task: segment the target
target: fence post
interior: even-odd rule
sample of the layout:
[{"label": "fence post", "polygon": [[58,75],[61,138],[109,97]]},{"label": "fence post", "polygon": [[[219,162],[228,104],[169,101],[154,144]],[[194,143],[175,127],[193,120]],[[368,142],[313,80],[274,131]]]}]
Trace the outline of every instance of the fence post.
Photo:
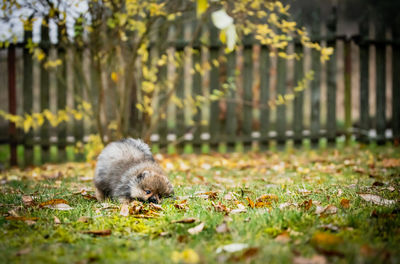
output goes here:
[{"label": "fence post", "polygon": [[269,148],[269,141],[270,119],[270,111],[269,107],[268,102],[270,98],[270,66],[271,62],[269,56],[269,49],[265,46],[261,46],[259,66],[260,65],[259,73],[260,77],[260,103],[261,107],[260,112],[260,131],[261,135],[260,144],[260,149],[264,150]]},{"label": "fence post", "polygon": [[329,144],[335,144],[336,140],[336,107],[337,85],[336,78],[337,80],[336,59],[336,37],[337,15],[337,10],[335,6],[331,12],[331,19],[328,20],[327,26],[328,32],[327,36],[328,38],[327,45],[334,48],[333,54],[331,56],[326,66],[327,70],[327,118],[326,127],[327,133],[327,140]]},{"label": "fence post", "polygon": [[[311,53],[311,63],[312,69],[314,73],[314,79],[311,83],[311,110],[310,137],[312,145],[316,146],[318,144],[320,136],[320,114],[321,108],[320,104],[321,98],[321,73],[320,52],[312,48]],[[312,34],[312,38],[316,39],[316,43],[320,42],[320,37],[321,33],[320,28],[320,14],[318,9],[318,13],[314,13],[313,18]]]},{"label": "fence post", "polygon": [[379,144],[383,144],[385,141],[385,135],[386,121],[385,117],[386,99],[386,55],[385,34],[385,26],[383,22],[383,19],[377,16],[376,19],[376,75],[376,120],[377,142]]},{"label": "fence post", "polygon": [[360,49],[360,131],[358,139],[362,142],[367,143],[369,139],[368,135],[370,127],[369,104],[369,42],[368,38],[369,32],[369,20],[367,16],[365,16],[359,25],[360,37],[360,41],[359,45]]},{"label": "fence post", "polygon": [[400,16],[398,16],[396,22],[393,26],[392,29],[394,45],[393,44],[392,64],[393,62],[392,69],[392,83],[393,81],[392,88],[392,119],[393,137],[395,145],[398,146],[400,145]]},{"label": "fence post", "polygon": [[[9,105],[9,113],[16,116],[16,68],[15,45],[11,44],[8,49],[8,55],[7,59],[8,63],[8,83]],[[16,128],[15,123],[9,121],[9,128],[10,148],[10,152],[11,156],[10,163],[11,166],[17,166],[17,153],[16,149],[17,147]]]},{"label": "fence post", "polygon": [[[64,45],[65,37],[63,37],[66,33],[66,27],[59,25],[58,28],[58,42],[57,57],[61,60],[62,64],[58,66],[56,74],[57,80],[56,85],[57,83],[57,108],[58,110],[66,108],[67,94],[67,75],[66,48]],[[58,157],[58,162],[65,162],[67,157],[66,156],[66,144],[67,126],[66,122],[61,122],[57,127]]]},{"label": "fence post", "polygon": [[[48,21],[49,23],[48,17],[45,17],[43,23],[41,27],[41,47],[46,55],[45,59],[41,62],[40,73],[40,98],[41,112],[49,108],[49,72],[45,67],[45,63],[48,59],[50,46],[49,43],[49,34]],[[41,162],[44,163],[48,162],[50,159],[50,146],[49,135],[50,137],[49,130],[49,124],[46,120],[40,129],[41,160]]]},{"label": "fence post", "polygon": [[351,134],[351,124],[352,126],[351,117],[351,40],[346,38],[344,46],[345,60],[344,64],[345,78],[345,88],[344,86],[345,92],[344,96],[345,118],[345,130],[346,144],[348,144],[350,140]]},{"label": "fence post", "polygon": [[[210,24],[209,29],[209,41],[210,45],[209,50],[209,61],[211,66],[209,84],[209,90],[211,95],[215,90],[219,90],[219,55],[220,48],[219,47],[219,42],[218,31],[216,27],[212,24]],[[219,134],[220,128],[219,115],[220,111],[219,106],[219,100],[210,102],[210,116],[208,125],[210,134],[210,146],[211,150],[217,150],[220,138]]]},{"label": "fence post", "polygon": [[[33,61],[32,56],[27,48],[23,48],[23,99],[24,97],[23,104],[23,112],[28,113],[32,113],[33,95]],[[24,165],[28,166],[33,164],[33,133],[32,129],[24,134]],[[28,39],[32,39],[32,30],[24,30],[24,42],[26,43]],[[28,22],[32,24],[32,21]]]},{"label": "fence post", "polygon": [[[302,90],[296,93],[295,92],[295,97],[293,103],[293,121],[294,143],[296,146],[300,146],[302,143],[303,135],[302,133],[304,128],[303,124],[304,114],[304,90]],[[294,69],[294,86],[296,87],[299,81],[301,81],[304,77],[304,65],[303,46],[299,43],[295,43],[295,53],[300,55],[299,59],[294,61],[295,64]]]}]

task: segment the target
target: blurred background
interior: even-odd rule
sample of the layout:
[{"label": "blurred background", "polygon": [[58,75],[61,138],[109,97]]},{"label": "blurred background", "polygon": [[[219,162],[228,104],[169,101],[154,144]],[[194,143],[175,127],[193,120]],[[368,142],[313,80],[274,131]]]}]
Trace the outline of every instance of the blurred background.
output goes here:
[{"label": "blurred background", "polygon": [[289,146],[300,147],[305,145],[315,147],[348,143],[355,140],[363,143],[392,144],[398,147],[400,135],[400,3],[393,1],[356,0],[340,1],[134,1],[60,1],[42,0],[38,1],[12,1],[3,3],[0,19],[0,90],[0,160],[2,164],[26,166],[50,162],[91,159],[110,141],[130,136],[142,138],[153,146],[153,151],[167,153],[264,150]]}]

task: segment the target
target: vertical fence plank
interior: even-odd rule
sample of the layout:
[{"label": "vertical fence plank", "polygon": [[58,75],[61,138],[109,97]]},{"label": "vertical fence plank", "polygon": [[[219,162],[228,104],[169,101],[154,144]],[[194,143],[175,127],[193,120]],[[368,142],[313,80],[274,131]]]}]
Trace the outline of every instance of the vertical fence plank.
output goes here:
[{"label": "vertical fence plank", "polygon": [[270,128],[270,111],[269,107],[268,102],[270,98],[270,84],[269,86],[270,78],[270,64],[269,51],[267,47],[262,47],[260,53],[260,68],[259,72],[260,76],[260,103],[261,107],[260,116],[260,135],[261,133],[260,148],[263,150],[268,149],[269,145],[269,135],[268,135]]},{"label": "vertical fence plank", "polygon": [[[286,107],[285,103],[284,103],[277,105],[276,116],[276,123],[277,141],[278,145],[284,145],[286,140]],[[277,98],[282,97],[286,94],[286,70],[287,62],[285,58],[278,57],[277,62]]]},{"label": "vertical fence plank", "polygon": [[[303,137],[303,133],[304,109],[303,104],[304,106],[304,90],[300,90],[302,91],[295,92],[295,96],[293,104],[293,121],[294,143],[296,146],[300,146],[302,142]],[[299,59],[295,60],[294,79],[294,85],[297,86],[299,82],[304,78],[304,62],[303,49],[302,45],[299,43],[295,45],[295,53],[301,55]]]},{"label": "vertical fence plank", "polygon": [[[83,59],[84,55],[84,51],[82,47],[83,42],[83,38],[81,30],[82,28],[82,20],[78,19],[75,26],[75,33],[73,55],[73,64],[72,66],[74,70],[73,82],[74,108],[79,111],[78,106],[82,102],[83,98],[83,92],[85,84],[84,68]],[[75,119],[73,123],[73,128],[74,142],[76,143],[80,142],[83,143],[84,131],[83,118],[79,119]],[[75,160],[81,161],[84,160],[84,155],[83,150],[78,148],[78,152],[75,153]]]},{"label": "vertical fence plank", "polygon": [[396,146],[400,145],[400,17],[397,18],[397,23],[393,26],[392,30],[394,43],[393,48],[392,60],[393,64],[392,69],[392,83],[393,81],[392,90],[392,104],[393,138]]},{"label": "vertical fence plank", "polygon": [[385,139],[385,131],[386,121],[385,117],[386,99],[386,82],[385,78],[386,74],[386,46],[384,42],[385,38],[385,29],[383,19],[377,18],[376,21],[376,118],[377,143],[380,144],[384,143]]},{"label": "vertical fence plank", "polygon": [[[209,89],[211,95],[215,90],[219,90],[219,60],[218,62],[219,56],[219,51],[220,49],[218,39],[218,30],[214,25],[210,25],[209,28],[210,47],[209,50],[209,62],[211,66],[210,75],[210,82],[209,80],[210,85]],[[219,105],[219,100],[216,101],[212,101],[210,105],[210,115],[209,122],[208,127],[209,125],[210,139],[210,146],[212,150],[217,150],[220,139],[219,130],[220,132],[219,112],[220,114]]]},{"label": "vertical fence plank", "polygon": [[[199,47],[195,49],[193,49],[192,63],[192,67],[194,70],[192,86],[193,85],[193,97],[196,101],[196,96],[198,96],[202,94],[202,86],[201,88],[202,80],[200,71],[201,65],[201,50]],[[200,153],[201,151],[201,107],[196,107],[196,112],[194,115],[193,119],[194,123],[193,142],[194,142],[193,146],[194,150],[196,153]]]},{"label": "vertical fence plank", "polygon": [[252,114],[252,103],[253,95],[252,91],[253,79],[253,57],[252,40],[250,36],[246,36],[244,42],[243,57],[243,119],[242,125],[243,135],[243,141],[244,149],[247,150],[251,149],[252,140],[251,136],[253,119]]},{"label": "vertical fence plank", "polygon": [[370,117],[369,116],[369,44],[368,40],[369,26],[369,20],[365,17],[360,23],[359,27],[361,40],[359,45],[360,49],[360,132],[358,138],[361,142],[367,143],[369,139],[368,137]]},{"label": "vertical fence plank", "polygon": [[[33,63],[32,56],[27,48],[23,48],[23,99],[24,97],[23,104],[23,113],[32,113],[33,107],[32,101],[33,99]],[[33,133],[32,128],[30,131],[24,134],[24,162],[25,166],[33,165]],[[24,33],[24,42],[26,42],[32,38],[32,31],[26,30]]]},{"label": "vertical fence plank", "polygon": [[[61,60],[62,64],[57,68],[56,76],[57,94],[57,110],[66,109],[67,87],[67,73],[66,48],[62,44],[63,40],[63,36],[65,33],[66,27],[59,26],[58,31],[58,38],[59,38],[58,42],[57,57]],[[66,122],[61,122],[57,127],[58,156],[58,161],[63,162],[67,160],[66,151],[66,146],[67,126]]]},{"label": "vertical fence plank", "polygon": [[[42,48],[46,55],[46,58],[41,62],[40,75],[40,106],[41,112],[49,108],[49,89],[50,87],[49,82],[49,78],[50,78],[48,69],[46,69],[45,65],[45,61],[48,60],[50,46],[48,22],[48,18],[46,18],[45,23],[41,28],[41,44]],[[50,135],[49,130],[50,128],[48,120],[47,122],[46,120],[40,129],[41,158],[41,162],[44,163],[48,162],[50,159],[50,142],[49,137]]]},{"label": "vertical fence plank", "polygon": [[327,27],[328,30],[327,35],[328,39],[327,44],[328,46],[333,48],[334,50],[326,66],[327,76],[327,123],[326,121],[327,139],[328,143],[333,144],[336,142],[336,105],[337,87],[336,52],[336,36],[337,16],[337,12],[336,8],[332,8],[331,20],[328,20]]},{"label": "vertical fence plank", "polygon": [[176,91],[176,95],[182,103],[176,105],[176,114],[175,135],[177,136],[178,144],[176,147],[176,149],[179,153],[183,151],[184,142],[183,138],[185,133],[185,123],[184,102],[183,104],[184,97],[184,76],[185,58],[184,35],[184,26],[179,26],[178,29],[176,41],[177,46],[176,51],[180,54],[179,59],[179,65],[176,69],[176,79],[177,77],[176,84],[177,86]]},{"label": "vertical fence plank", "polygon": [[237,122],[236,109],[237,105],[236,98],[237,94],[236,93],[237,89],[236,88],[236,54],[234,50],[227,55],[227,81],[229,85],[233,84],[234,88],[230,86],[229,90],[226,115],[226,120],[227,152],[231,152],[235,150],[236,141],[237,133]]},{"label": "vertical fence plank", "polygon": [[345,40],[344,49],[345,60],[344,64],[345,70],[344,68],[345,74],[344,100],[345,114],[345,130],[346,142],[348,145],[351,135],[351,82],[351,42],[349,39]]},{"label": "vertical fence plank", "polygon": [[[311,108],[310,137],[312,145],[317,145],[319,140],[320,134],[320,115],[321,107],[320,103],[321,99],[321,71],[320,56],[320,52],[312,48],[311,55],[311,67],[314,73],[314,79],[311,83]],[[320,28],[319,19],[320,15],[316,13],[314,15],[314,23],[312,29],[312,37],[317,38],[315,39],[320,39]]]},{"label": "vertical fence plank", "polygon": [[[17,107],[16,95],[16,49],[14,44],[11,44],[8,49],[8,55],[7,59],[8,65],[8,84],[9,106],[9,113],[16,116],[16,105]],[[15,123],[9,121],[9,129],[10,151],[10,166],[17,166],[17,137],[16,139],[17,132],[16,128]]]}]

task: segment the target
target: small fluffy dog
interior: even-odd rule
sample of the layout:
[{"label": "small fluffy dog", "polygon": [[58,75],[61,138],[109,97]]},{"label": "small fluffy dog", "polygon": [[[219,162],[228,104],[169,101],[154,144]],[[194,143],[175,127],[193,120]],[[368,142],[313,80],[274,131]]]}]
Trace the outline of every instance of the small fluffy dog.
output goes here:
[{"label": "small fluffy dog", "polygon": [[169,181],[165,173],[154,159],[149,146],[142,141],[138,139],[127,138],[119,141],[113,142],[106,146],[98,157],[95,173],[94,182],[96,189],[96,198],[100,201],[107,197],[119,199],[122,202],[130,201],[136,199],[142,201],[146,201],[154,203],[159,203],[162,197],[167,197],[173,194],[173,186]]}]

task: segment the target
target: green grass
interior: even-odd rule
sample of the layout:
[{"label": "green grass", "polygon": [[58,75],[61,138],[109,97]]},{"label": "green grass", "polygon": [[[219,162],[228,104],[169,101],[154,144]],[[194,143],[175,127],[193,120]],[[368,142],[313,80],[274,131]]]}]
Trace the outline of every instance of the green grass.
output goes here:
[{"label": "green grass", "polygon": [[[191,248],[199,258],[198,263],[208,263],[244,261],[255,263],[289,263],[301,256],[307,258],[319,255],[333,263],[400,263],[400,209],[399,205],[400,167],[385,167],[383,160],[390,158],[400,159],[400,149],[389,147],[378,147],[370,148],[356,145],[349,148],[296,151],[290,148],[282,152],[270,152],[260,153],[165,156],[159,163],[167,168],[169,176],[174,184],[177,201],[171,198],[163,200],[161,216],[151,219],[137,218],[133,215],[126,217],[120,215],[119,203],[110,201],[117,209],[103,210],[100,202],[89,200],[77,193],[84,187],[93,192],[92,183],[86,179],[93,175],[93,163],[70,163],[58,165],[50,165],[24,170],[11,169],[1,173],[0,198],[0,263],[117,263],[168,263],[176,260],[173,255]],[[22,195],[32,195],[36,204],[57,198],[65,199],[74,209],[68,212],[23,205]],[[212,202],[221,203],[231,209],[237,208],[237,202],[247,206],[247,212],[239,214],[230,214],[228,224],[230,232],[218,234],[215,228],[223,222],[225,213],[215,211]],[[252,256],[244,250],[233,253],[216,253],[217,248],[232,243],[246,243],[251,248],[258,248]],[[263,208],[249,208],[246,197],[254,201],[263,194],[275,194],[278,200]],[[397,201],[393,206],[381,206],[362,200],[358,193],[376,194],[384,198]],[[316,215],[315,211],[318,201],[322,206],[333,205],[338,208],[337,213],[330,215]],[[35,224],[29,225],[23,221],[6,220],[12,209],[20,216],[38,218]],[[96,238],[82,231],[111,229],[112,235]],[[310,200],[314,202],[309,210],[299,205],[279,210],[279,205],[288,202],[301,204]],[[198,191],[219,191],[215,200],[198,197]],[[206,223],[202,232],[191,236],[187,231],[201,222]],[[178,224],[171,221],[195,216],[199,221],[191,224]],[[176,209],[173,204],[187,198],[188,210]],[[223,199],[228,192],[235,193],[237,201]],[[341,199],[350,199],[350,208],[346,209],[341,206]],[[285,242],[277,241],[276,237],[286,233],[290,238]],[[78,221],[82,215],[91,218],[86,224]],[[336,230],[326,230],[323,225],[332,225]],[[54,224],[54,216],[60,219],[61,224]],[[304,188],[311,193],[303,193]]]}]

